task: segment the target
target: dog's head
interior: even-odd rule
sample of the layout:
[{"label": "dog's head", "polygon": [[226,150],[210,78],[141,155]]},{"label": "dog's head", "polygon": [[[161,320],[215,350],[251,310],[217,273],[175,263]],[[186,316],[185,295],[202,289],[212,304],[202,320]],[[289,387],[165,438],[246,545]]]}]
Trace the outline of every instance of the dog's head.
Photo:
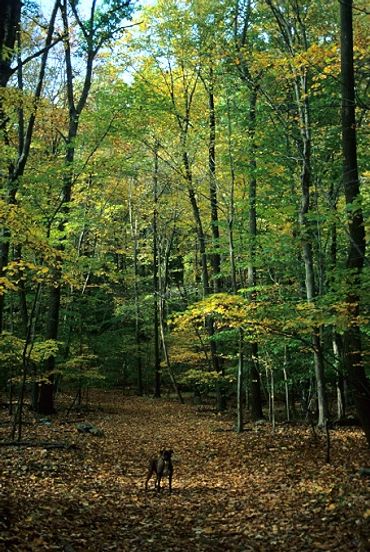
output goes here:
[{"label": "dog's head", "polygon": [[172,449],[164,449],[160,451],[160,455],[163,459],[166,462],[170,462],[172,457],[173,451]]}]

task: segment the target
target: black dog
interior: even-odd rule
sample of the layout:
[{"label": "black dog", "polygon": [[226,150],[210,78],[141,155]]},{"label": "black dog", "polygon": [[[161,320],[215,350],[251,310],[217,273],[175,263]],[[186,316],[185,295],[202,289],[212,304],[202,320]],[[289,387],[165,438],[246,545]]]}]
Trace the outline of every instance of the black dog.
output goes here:
[{"label": "black dog", "polygon": [[171,450],[161,450],[158,457],[153,458],[150,460],[148,472],[147,477],[145,484],[145,490],[147,491],[149,481],[153,474],[157,474],[156,475],[155,487],[159,493],[162,476],[168,476],[169,482],[169,491],[172,492],[172,484],[173,466],[171,458],[173,451]]}]

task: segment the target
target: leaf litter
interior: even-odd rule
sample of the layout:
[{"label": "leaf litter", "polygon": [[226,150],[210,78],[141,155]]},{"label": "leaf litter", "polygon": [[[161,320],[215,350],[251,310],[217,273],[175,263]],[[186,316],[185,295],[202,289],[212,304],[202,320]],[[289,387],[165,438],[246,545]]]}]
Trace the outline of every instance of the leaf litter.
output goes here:
[{"label": "leaf litter", "polygon": [[[77,445],[75,449],[58,450],[33,447],[0,447],[0,549],[8,552],[59,551],[69,552],[148,551],[285,551],[294,552],[324,550],[361,552],[370,550],[370,478],[360,477],[359,468],[370,464],[369,452],[362,432],[356,428],[340,428],[331,431],[332,451],[330,464],[325,464],[325,440],[323,436],[315,443],[310,427],[278,425],[273,435],[269,424],[246,424],[246,432],[234,434],[232,417],[202,411],[191,405],[181,405],[168,400],[128,397],[120,392],[100,392],[94,394],[92,408],[82,420],[102,430],[103,435],[79,433],[74,422],[63,419],[63,413],[51,417],[51,423],[35,423],[24,426],[25,440],[58,441]],[[160,495],[154,491],[154,479],[145,494],[144,483],[149,458],[163,447],[174,449],[174,470],[173,493],[169,494],[166,482]],[[6,426],[4,422],[0,427],[0,437],[6,440]]]}]

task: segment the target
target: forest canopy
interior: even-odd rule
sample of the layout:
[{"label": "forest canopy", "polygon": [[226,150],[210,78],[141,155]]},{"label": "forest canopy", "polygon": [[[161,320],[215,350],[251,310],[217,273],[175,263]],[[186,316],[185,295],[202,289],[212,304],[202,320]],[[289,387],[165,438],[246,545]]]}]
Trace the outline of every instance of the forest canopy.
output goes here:
[{"label": "forest canopy", "polygon": [[369,331],[369,269],[364,256],[370,208],[368,119],[369,115],[369,15],[366,1],[272,0],[158,0],[139,4],[128,0],[58,0],[51,2],[4,0],[0,15],[0,223],[0,384],[2,392],[18,396],[13,432],[21,433],[22,404],[27,393],[36,412],[50,414],[58,405],[58,390],[69,387],[78,395],[90,386],[122,387],[160,397],[164,388],[173,390],[181,401],[185,393],[214,397],[220,410],[238,401],[238,430],[243,428],[245,397],[252,420],[262,419],[276,395],[285,403],[288,420],[302,403],[303,418],[309,410],[320,427],[355,411],[370,442]]}]

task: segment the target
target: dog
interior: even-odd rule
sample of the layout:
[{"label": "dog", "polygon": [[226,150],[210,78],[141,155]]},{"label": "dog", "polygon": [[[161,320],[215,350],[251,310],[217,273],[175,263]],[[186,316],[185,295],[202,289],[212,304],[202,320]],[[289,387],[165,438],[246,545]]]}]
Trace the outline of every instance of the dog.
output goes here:
[{"label": "dog", "polygon": [[169,492],[172,493],[172,486],[173,466],[171,456],[172,458],[173,450],[162,449],[160,452],[158,457],[153,457],[149,463],[148,472],[145,484],[145,492],[148,488],[148,483],[153,474],[157,474],[156,475],[155,487],[159,493],[161,488],[161,481],[164,476],[168,476],[169,484]]}]

